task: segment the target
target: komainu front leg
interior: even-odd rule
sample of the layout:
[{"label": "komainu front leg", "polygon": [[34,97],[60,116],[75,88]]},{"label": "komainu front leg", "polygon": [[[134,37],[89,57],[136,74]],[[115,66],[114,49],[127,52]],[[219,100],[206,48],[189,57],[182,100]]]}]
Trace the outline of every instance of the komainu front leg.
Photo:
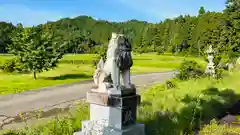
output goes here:
[{"label": "komainu front leg", "polygon": [[131,88],[131,84],[130,75],[130,69],[126,69],[128,70],[123,70],[122,73],[122,77],[123,83],[126,88]]}]

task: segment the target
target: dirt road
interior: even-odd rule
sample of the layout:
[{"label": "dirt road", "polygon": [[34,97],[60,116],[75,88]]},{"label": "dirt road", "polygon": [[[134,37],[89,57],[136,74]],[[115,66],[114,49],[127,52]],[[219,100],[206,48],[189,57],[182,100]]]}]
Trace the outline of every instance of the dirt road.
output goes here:
[{"label": "dirt road", "polygon": [[[94,85],[92,80],[90,81],[83,81],[78,83],[61,85],[56,86],[52,87],[44,88],[38,90],[28,91],[21,93],[4,96],[0,96],[0,126],[2,121],[8,117],[13,117],[22,112],[27,112],[36,110],[40,109],[44,111],[50,110],[56,108],[61,108],[70,105],[73,101],[83,99],[85,98],[86,92],[90,90],[93,85]],[[161,73],[154,73],[137,75],[131,76],[133,83],[139,88],[137,89],[143,88],[146,86],[154,85],[152,84],[156,83],[163,82],[171,78],[174,74],[174,72],[165,72]]]}]

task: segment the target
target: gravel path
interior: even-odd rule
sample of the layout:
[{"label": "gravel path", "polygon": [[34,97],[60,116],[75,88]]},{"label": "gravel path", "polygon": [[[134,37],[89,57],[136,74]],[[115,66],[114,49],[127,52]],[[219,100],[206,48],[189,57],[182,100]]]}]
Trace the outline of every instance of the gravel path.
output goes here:
[{"label": "gravel path", "polygon": [[[93,85],[94,85],[92,80],[88,80],[90,81],[84,81],[77,83],[61,85],[58,85],[53,87],[43,88],[38,90],[28,91],[21,93],[4,96],[0,96],[0,126],[4,119],[13,117],[22,112],[27,112],[34,111],[40,109],[44,111],[49,110],[56,108],[63,108],[70,105],[73,101],[83,99],[85,98],[86,92],[90,90]],[[161,73],[157,73],[143,74],[131,76],[133,82],[137,87],[138,89],[143,88],[146,86],[154,85],[152,84],[157,83],[163,82],[173,77],[174,73],[175,72],[165,72]]]}]

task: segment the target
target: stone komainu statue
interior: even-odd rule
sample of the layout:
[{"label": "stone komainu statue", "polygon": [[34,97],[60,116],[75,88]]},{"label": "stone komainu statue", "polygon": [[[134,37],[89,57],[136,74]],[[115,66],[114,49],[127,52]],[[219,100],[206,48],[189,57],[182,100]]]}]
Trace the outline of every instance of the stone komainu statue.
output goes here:
[{"label": "stone komainu statue", "polygon": [[[127,88],[132,88],[133,85],[131,84],[130,79],[130,69],[133,64],[133,62],[131,54],[132,49],[131,45],[129,41],[126,37],[121,34],[117,34],[113,33],[110,42],[109,42],[106,60],[104,63],[103,59],[100,60],[97,66],[97,68],[94,74],[94,81],[98,88],[96,91],[101,92],[107,92],[109,88],[113,88],[113,87],[117,88],[120,86],[123,86]],[[122,78],[124,84],[120,85],[120,76],[121,74]]]}]

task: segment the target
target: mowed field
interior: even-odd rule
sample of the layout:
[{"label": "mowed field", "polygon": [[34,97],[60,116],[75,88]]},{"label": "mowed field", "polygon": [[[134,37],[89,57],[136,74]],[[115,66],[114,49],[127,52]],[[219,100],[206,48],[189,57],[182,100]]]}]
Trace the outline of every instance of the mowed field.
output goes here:
[{"label": "mowed field", "polygon": [[[226,126],[219,126],[215,123],[206,126],[205,124],[225,112],[228,107],[232,105],[235,101],[239,100],[240,95],[240,85],[239,80],[240,74],[239,70],[234,72],[225,74],[224,78],[218,80],[206,77],[184,81],[180,81],[176,79],[169,80],[176,86],[172,88],[166,88],[166,84],[156,84],[149,89],[141,92],[141,104],[138,108],[138,112],[137,121],[145,124],[145,131],[146,135],[191,135],[200,128],[202,129],[199,134],[200,135],[238,135],[240,130],[235,128],[229,128]],[[28,124],[26,128],[15,130],[17,131],[4,131],[5,135],[13,134],[14,135],[51,135],[71,135],[81,128],[81,121],[89,119],[89,104],[85,102],[76,103],[76,108],[74,108],[65,114],[62,114],[48,120],[43,120],[32,125]]]},{"label": "mowed field", "polygon": [[[7,73],[0,70],[0,94],[18,93],[24,91],[36,89],[55,85],[60,84],[64,84],[68,83],[79,82],[83,80],[92,79],[93,71],[94,73],[95,68],[92,63],[98,57],[94,54],[66,54],[60,61],[57,68],[52,70],[43,72],[37,75],[39,79],[33,80],[32,74]],[[152,53],[150,54],[133,54],[134,64],[131,70],[132,73],[135,74],[145,73],[160,72],[170,71],[178,68],[180,64],[184,59],[193,60],[197,61],[199,64],[204,66],[207,63],[200,58],[190,57],[183,57],[167,55],[157,55]],[[8,60],[12,59],[14,56],[10,55],[6,55],[0,54],[0,67]]]}]

